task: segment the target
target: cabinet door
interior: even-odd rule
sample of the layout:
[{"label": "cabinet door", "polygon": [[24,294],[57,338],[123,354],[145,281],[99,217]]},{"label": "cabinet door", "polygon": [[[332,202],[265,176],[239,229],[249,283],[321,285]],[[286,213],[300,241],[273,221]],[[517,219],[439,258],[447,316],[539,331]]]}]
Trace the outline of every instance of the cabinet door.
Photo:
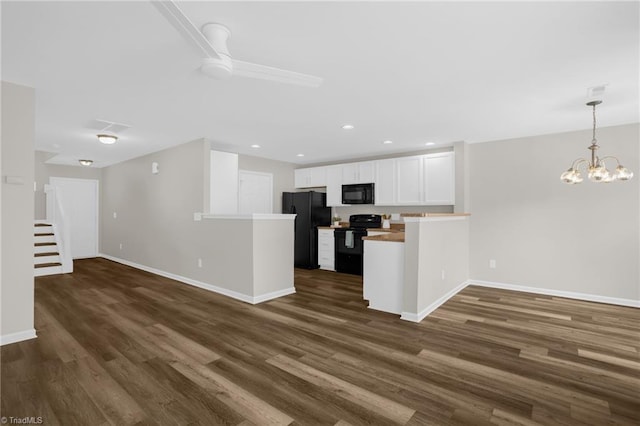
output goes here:
[{"label": "cabinet door", "polygon": [[424,156],[424,195],[425,193],[424,203],[428,205],[455,205],[455,175],[454,152],[446,152],[444,153],[428,154]]},{"label": "cabinet door", "polygon": [[358,179],[357,183],[375,183],[375,163],[372,161],[368,162],[363,162],[357,163],[358,167],[358,175],[357,179]]},{"label": "cabinet door", "polygon": [[311,178],[311,170],[307,168],[308,169],[294,169],[294,184],[295,188],[305,188],[310,186]]},{"label": "cabinet door", "polygon": [[335,270],[334,263],[334,254],[335,250],[334,243],[334,231],[326,229],[318,229],[318,262],[321,269],[330,270]]},{"label": "cabinet door", "polygon": [[418,205],[422,203],[423,193],[423,156],[414,156],[410,157],[396,158],[396,205]]},{"label": "cabinet door", "polygon": [[327,189],[326,192],[327,196],[326,197],[327,206],[333,207],[334,206],[342,206],[342,167],[338,166],[332,166],[326,168]]},{"label": "cabinet door", "polygon": [[308,169],[310,171],[309,186],[311,187],[325,187],[327,183],[326,182],[326,167],[316,167]]},{"label": "cabinet door", "polygon": [[358,183],[358,163],[352,163],[350,164],[345,164],[341,165],[342,171],[342,184],[354,184]]},{"label": "cabinet door", "polygon": [[393,205],[396,203],[395,198],[396,176],[396,159],[387,159],[385,160],[379,160],[375,162],[376,169],[375,184],[375,205]]}]

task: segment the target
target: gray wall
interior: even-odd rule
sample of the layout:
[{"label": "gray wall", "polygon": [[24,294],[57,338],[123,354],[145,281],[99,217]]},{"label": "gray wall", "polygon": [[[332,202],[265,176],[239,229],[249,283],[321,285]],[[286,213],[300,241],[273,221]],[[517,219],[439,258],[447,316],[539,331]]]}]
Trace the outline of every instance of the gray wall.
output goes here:
[{"label": "gray wall", "polygon": [[101,176],[101,169],[92,167],[48,164],[44,162],[56,154],[40,151],[35,151],[34,159],[35,165],[35,180],[36,184],[35,199],[35,219],[46,219],[46,199],[44,191],[44,185],[49,183],[49,177],[59,177],[85,179],[91,179],[100,180]]},{"label": "gray wall", "polygon": [[[267,251],[263,243],[258,254],[254,253],[255,231],[251,220],[235,219],[206,219],[194,222],[193,213],[203,211],[205,194],[209,181],[207,161],[210,144],[203,139],[175,147],[104,168],[102,172],[101,235],[101,253],[141,265],[221,288],[247,296],[259,296],[255,291],[274,291],[293,286],[293,254],[287,258],[284,268],[280,263],[281,259],[273,259],[268,266],[259,265],[259,273],[271,271],[280,280],[275,285],[267,280],[261,280],[255,288],[254,259],[261,254],[269,255],[269,251],[286,254],[289,246],[293,246],[293,222],[287,221],[291,234],[281,233],[282,239],[271,238],[272,245]],[[159,174],[150,173],[153,161],[159,163]],[[281,181],[277,170],[273,180]],[[198,257],[202,259],[202,268],[197,266]],[[267,236],[267,230],[258,230]],[[245,163],[247,169],[252,165]]]},{"label": "gray wall", "polygon": [[[578,293],[636,300],[640,299],[639,199],[640,169],[639,153],[640,125],[634,124],[597,129],[601,155],[615,155],[637,175],[631,181],[597,184],[586,181],[578,185],[566,185],[559,180],[560,174],[568,168],[574,159],[587,156],[591,137],[590,130],[468,145],[469,161],[471,210],[470,247],[470,279]],[[496,259],[496,269],[489,269],[489,259]]]},{"label": "gray wall", "polygon": [[409,319],[414,315],[421,319],[426,310],[432,310],[436,304],[441,303],[444,296],[465,283],[468,277],[469,265],[469,219],[466,217],[458,218],[432,218],[406,222],[403,309],[403,316]]},{"label": "gray wall", "polygon": [[[34,285],[33,270],[34,248],[33,244],[34,206],[33,190],[34,170],[33,154],[34,150],[35,116],[35,94],[32,88],[2,82],[2,114],[1,118],[2,124],[1,160],[2,164],[1,223],[2,232],[1,245],[1,282],[0,287],[1,299],[0,336],[16,333],[32,333],[34,326]],[[18,185],[5,183],[6,176],[22,177],[23,184]]]}]

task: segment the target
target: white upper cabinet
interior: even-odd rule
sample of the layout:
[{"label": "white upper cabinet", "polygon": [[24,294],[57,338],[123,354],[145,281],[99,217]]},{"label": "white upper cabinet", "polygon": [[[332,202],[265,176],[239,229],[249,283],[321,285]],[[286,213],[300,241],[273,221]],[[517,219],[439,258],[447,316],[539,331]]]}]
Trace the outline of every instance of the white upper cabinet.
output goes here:
[{"label": "white upper cabinet", "polygon": [[365,183],[375,183],[375,204],[380,206],[439,205],[455,205],[455,156],[453,151],[429,154],[385,159],[380,160],[300,169],[295,169],[295,188],[327,187],[327,206],[342,206],[342,185]]},{"label": "white upper cabinet", "polygon": [[424,156],[423,170],[424,180],[424,205],[455,205],[455,158],[453,152],[444,152],[442,153],[428,154]]},{"label": "white upper cabinet", "polygon": [[395,205],[396,203],[395,197],[396,183],[396,159],[386,159],[384,160],[379,160],[375,162],[376,175],[375,178],[375,205]]},{"label": "white upper cabinet", "polygon": [[327,180],[326,200],[327,206],[333,207],[334,206],[342,206],[342,175],[343,171],[341,166],[327,166],[326,169],[326,182]]},{"label": "white upper cabinet", "polygon": [[326,178],[326,167],[315,167],[311,168],[298,169],[294,170],[294,184],[295,188],[323,187],[327,185]]},{"label": "white upper cabinet", "polygon": [[420,205],[423,201],[423,156],[412,156],[410,157],[402,157],[396,159],[396,205]]},{"label": "white upper cabinet", "polygon": [[342,184],[374,183],[375,171],[375,164],[372,160],[368,162],[361,162],[342,165]]}]

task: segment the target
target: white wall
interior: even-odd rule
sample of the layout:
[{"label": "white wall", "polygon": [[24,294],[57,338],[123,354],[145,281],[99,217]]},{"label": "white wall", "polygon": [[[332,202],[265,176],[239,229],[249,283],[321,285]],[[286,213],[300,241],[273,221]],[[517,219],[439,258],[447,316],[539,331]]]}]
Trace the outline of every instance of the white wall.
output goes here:
[{"label": "white wall", "polygon": [[[601,148],[599,154],[616,156],[637,175],[631,181],[597,184],[586,181],[578,185],[566,185],[559,180],[560,173],[568,169],[575,158],[588,156],[591,137],[590,130],[469,145],[471,215],[470,249],[470,279],[484,281],[636,301],[640,300],[640,236],[639,221],[640,155],[639,151],[640,125],[634,124],[598,129],[597,135]],[[489,259],[496,259],[496,269],[489,269]]]},{"label": "white wall", "polygon": [[[34,168],[35,94],[32,88],[2,82],[1,90],[2,102],[2,126],[1,159],[2,163],[1,224],[2,232],[1,247],[0,320],[0,345],[35,337],[34,323],[33,226],[34,199],[33,194]],[[23,184],[6,184],[6,176],[20,177]]]}]

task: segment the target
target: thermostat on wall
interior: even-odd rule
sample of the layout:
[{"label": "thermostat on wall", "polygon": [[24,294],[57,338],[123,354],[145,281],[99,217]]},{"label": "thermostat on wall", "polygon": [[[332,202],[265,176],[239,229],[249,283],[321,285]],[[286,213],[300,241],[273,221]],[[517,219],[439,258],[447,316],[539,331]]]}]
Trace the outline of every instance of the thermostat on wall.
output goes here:
[{"label": "thermostat on wall", "polygon": [[159,172],[158,163],[153,161],[151,170],[152,174],[158,174]]}]

